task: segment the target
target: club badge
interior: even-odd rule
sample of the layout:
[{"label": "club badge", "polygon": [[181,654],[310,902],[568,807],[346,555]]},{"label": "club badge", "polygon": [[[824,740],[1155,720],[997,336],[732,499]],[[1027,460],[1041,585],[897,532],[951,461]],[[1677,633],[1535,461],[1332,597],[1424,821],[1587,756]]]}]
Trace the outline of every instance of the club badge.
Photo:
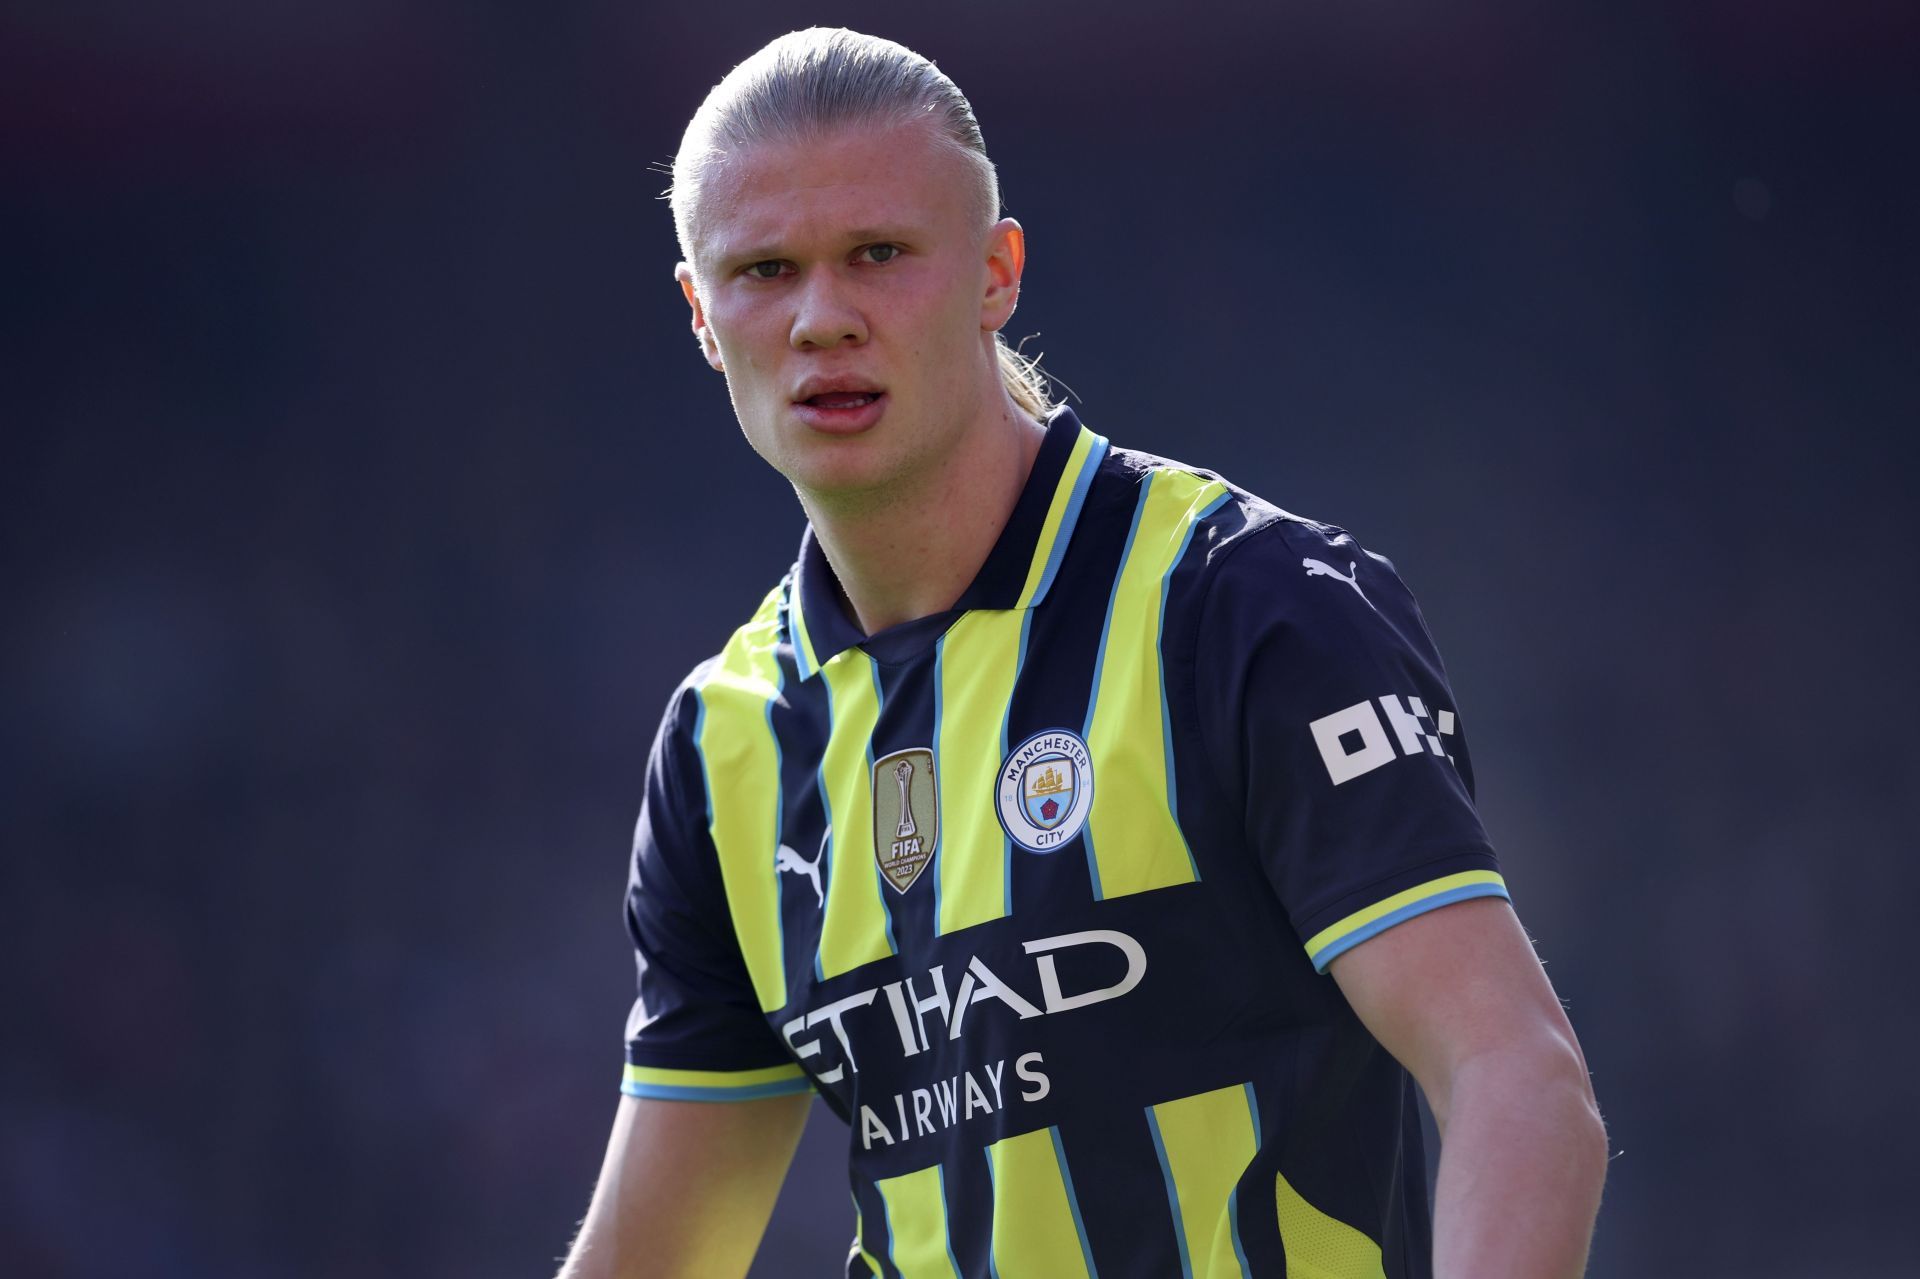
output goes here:
[{"label": "club badge", "polygon": [[939,828],[939,801],[933,754],[929,748],[915,748],[892,753],[874,762],[872,778],[875,853],[882,876],[897,891],[904,894],[931,861],[937,848]]},{"label": "club badge", "polygon": [[1081,736],[1058,728],[1035,734],[1013,750],[1002,764],[997,780],[997,808],[1004,830],[1015,843],[1034,853],[1051,853],[1072,839],[1085,825],[1093,801],[1094,780],[1089,751]]}]

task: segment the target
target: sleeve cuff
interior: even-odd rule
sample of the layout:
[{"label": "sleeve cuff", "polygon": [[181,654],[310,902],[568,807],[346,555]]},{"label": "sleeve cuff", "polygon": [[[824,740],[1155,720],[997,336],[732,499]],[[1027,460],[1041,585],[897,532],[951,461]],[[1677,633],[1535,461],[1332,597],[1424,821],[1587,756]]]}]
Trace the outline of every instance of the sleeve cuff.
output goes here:
[{"label": "sleeve cuff", "polygon": [[620,1091],[629,1096],[673,1100],[720,1102],[742,1101],[809,1092],[813,1083],[798,1064],[742,1071],[714,1071],[658,1068],[626,1064]]},{"label": "sleeve cuff", "polygon": [[1334,958],[1362,942],[1406,920],[1450,903],[1480,897],[1511,899],[1501,874],[1491,871],[1469,871],[1440,877],[1397,893],[1345,917],[1316,933],[1304,946],[1317,972],[1324,972]]}]

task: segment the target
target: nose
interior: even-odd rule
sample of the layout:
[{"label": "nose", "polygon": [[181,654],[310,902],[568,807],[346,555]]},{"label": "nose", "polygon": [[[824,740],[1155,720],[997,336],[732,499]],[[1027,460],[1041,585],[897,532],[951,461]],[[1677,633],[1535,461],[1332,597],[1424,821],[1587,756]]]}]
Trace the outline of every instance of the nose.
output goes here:
[{"label": "nose", "polygon": [[845,295],[841,284],[830,271],[814,270],[809,273],[794,294],[796,307],[790,332],[790,344],[797,349],[831,349],[843,344],[861,345],[868,339],[868,329],[864,315]]}]

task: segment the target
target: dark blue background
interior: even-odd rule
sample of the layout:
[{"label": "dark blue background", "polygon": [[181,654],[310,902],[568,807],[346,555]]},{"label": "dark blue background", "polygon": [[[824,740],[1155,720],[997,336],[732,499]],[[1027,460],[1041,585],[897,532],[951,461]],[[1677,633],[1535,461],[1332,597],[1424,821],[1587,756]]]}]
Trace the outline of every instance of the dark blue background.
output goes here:
[{"label": "dark blue background", "polygon": [[[1920,81],[1911,5],[1737,3],[1032,6],[987,0],[936,18],[896,5],[409,4],[86,6],[28,0],[0,17],[0,522],[5,538],[0,1253],[13,1276],[517,1276],[547,1272],[585,1206],[613,1107],[631,970],[618,912],[645,751],[668,690],[749,611],[792,556],[802,520],[788,491],[747,449],[686,328],[659,172],[706,87],[766,38],[806,21],[850,22],[929,53],[972,95],[1031,256],[1015,337],[1031,334],[1091,425],[1120,442],[1211,466],[1390,555],[1424,603],[1473,733],[1482,807],[1523,913],[1582,1034],[1617,1148],[1593,1271],[1604,1277],[1886,1275],[1908,1270],[1918,1012],[1902,944],[1915,903],[1914,429],[1920,410]],[[834,1132],[812,1131],[757,1274],[829,1274],[851,1225]]]}]

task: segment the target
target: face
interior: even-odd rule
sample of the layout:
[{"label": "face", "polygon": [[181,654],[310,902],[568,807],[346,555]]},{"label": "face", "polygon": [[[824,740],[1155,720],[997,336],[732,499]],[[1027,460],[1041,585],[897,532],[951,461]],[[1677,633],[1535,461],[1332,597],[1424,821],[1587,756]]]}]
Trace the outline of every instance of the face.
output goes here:
[{"label": "face", "polygon": [[736,414],[751,445],[807,497],[825,499],[869,493],[922,478],[958,456],[969,435],[998,414],[1001,394],[992,336],[1013,314],[1024,250],[1021,228],[1010,219],[985,228],[979,220],[977,181],[966,158],[942,142],[930,125],[855,126],[816,140],[757,143],[711,165],[701,184],[691,222],[692,260],[676,270],[708,362],[725,374]]}]

